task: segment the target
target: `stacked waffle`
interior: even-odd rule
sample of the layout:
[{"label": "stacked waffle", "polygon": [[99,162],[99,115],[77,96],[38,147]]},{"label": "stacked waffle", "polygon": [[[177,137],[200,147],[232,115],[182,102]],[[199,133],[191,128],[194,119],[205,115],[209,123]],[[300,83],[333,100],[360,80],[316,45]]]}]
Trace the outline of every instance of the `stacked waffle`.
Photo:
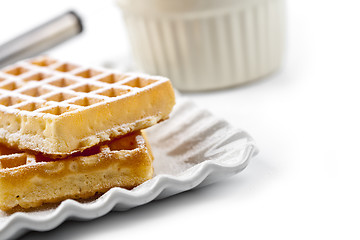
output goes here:
[{"label": "stacked waffle", "polygon": [[170,81],[165,78],[134,74],[119,74],[102,69],[84,68],[67,62],[63,62],[46,57],[19,62],[0,71],[0,209],[9,210],[17,206],[25,208],[40,206],[44,203],[57,202],[69,198],[88,198],[116,186],[130,189],[151,178],[153,173],[151,149],[142,130],[163,120],[167,119],[175,102],[174,93]]}]

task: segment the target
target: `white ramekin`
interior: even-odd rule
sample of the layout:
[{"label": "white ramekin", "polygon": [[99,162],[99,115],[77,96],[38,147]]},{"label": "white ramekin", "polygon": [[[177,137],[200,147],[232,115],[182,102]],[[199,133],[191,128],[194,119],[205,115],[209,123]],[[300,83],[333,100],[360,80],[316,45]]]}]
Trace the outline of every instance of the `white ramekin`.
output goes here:
[{"label": "white ramekin", "polygon": [[284,23],[284,0],[116,0],[123,11],[123,13],[133,50],[134,59],[138,70],[157,75],[163,75],[171,79],[176,88],[187,91],[209,90],[223,88],[248,82],[262,77],[277,69],[281,62],[283,47]]}]

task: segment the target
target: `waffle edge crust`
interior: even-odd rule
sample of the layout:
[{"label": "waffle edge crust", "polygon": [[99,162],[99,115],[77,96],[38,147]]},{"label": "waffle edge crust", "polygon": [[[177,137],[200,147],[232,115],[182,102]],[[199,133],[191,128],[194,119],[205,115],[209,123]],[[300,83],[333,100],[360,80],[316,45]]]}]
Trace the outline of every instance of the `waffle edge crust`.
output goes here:
[{"label": "waffle edge crust", "polygon": [[27,208],[39,207],[45,203],[56,203],[66,199],[85,199],[93,196],[99,193],[103,193],[113,187],[120,187],[128,189],[135,187],[148,180],[153,177],[153,169],[152,164],[153,158],[150,147],[143,132],[137,131],[126,136],[88,150],[80,155],[54,161],[41,155],[34,155],[24,152],[16,152],[2,145],[0,147],[1,154],[0,161],[1,166],[0,173],[0,210],[9,211],[16,207]]},{"label": "waffle edge crust", "polygon": [[175,103],[175,94],[170,82],[167,78],[138,74],[121,74],[105,69],[82,67],[67,62],[63,62],[46,57],[41,57],[19,62],[0,71],[0,143],[21,149],[28,149],[45,154],[52,158],[62,158],[68,155],[85,150],[102,142],[107,141],[134,131],[149,127],[162,120],[167,119]]}]

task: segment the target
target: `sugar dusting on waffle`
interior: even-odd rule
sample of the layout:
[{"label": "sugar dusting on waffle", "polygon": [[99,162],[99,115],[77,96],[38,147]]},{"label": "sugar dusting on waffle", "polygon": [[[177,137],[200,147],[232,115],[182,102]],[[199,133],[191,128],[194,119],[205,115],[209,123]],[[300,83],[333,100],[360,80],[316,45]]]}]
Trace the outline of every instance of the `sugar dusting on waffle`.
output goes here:
[{"label": "sugar dusting on waffle", "polygon": [[83,67],[72,63],[56,60],[45,56],[34,59],[19,62],[0,71],[0,116],[2,120],[0,124],[0,142],[10,146],[14,146],[21,149],[29,149],[50,155],[54,157],[62,157],[86,149],[103,141],[107,141],[130,132],[148,127],[168,117],[175,102],[174,92],[168,79],[161,77],[157,77],[139,74],[123,74],[104,69]]},{"label": "sugar dusting on waffle", "polygon": [[19,205],[23,208],[37,207],[45,203],[54,203],[68,198],[79,199],[87,198],[104,192],[113,187],[132,188],[151,178],[153,173],[152,161],[153,157],[144,133],[138,131],[131,134],[104,144],[87,150],[80,154],[56,161],[41,155],[35,155],[31,153],[8,148],[0,144],[0,209],[5,210],[9,210]]}]

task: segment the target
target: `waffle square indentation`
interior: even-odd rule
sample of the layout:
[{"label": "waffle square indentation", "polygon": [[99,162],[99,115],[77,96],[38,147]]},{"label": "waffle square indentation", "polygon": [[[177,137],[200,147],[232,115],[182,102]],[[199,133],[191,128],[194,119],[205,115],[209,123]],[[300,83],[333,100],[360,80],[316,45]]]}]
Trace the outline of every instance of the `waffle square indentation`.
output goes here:
[{"label": "waffle square indentation", "polygon": [[76,97],[76,95],[68,93],[59,93],[52,95],[46,98],[45,99],[49,101],[61,102],[72,98]]},{"label": "waffle square indentation", "polygon": [[12,81],[12,82],[0,85],[0,88],[3,89],[9,90],[12,91],[17,89],[23,86],[18,82],[14,81]]},{"label": "waffle square indentation", "polygon": [[57,71],[64,72],[68,72],[73,70],[77,68],[78,68],[78,66],[73,64],[67,63],[63,63],[65,64],[62,64],[54,69]]},{"label": "waffle square indentation", "polygon": [[5,73],[16,76],[20,75],[29,71],[28,69],[27,69],[23,67],[19,66],[18,67],[12,68],[4,71]]},{"label": "waffle square indentation", "polygon": [[6,96],[1,98],[0,99],[0,104],[4,106],[11,106],[22,102],[26,100],[18,97],[12,96]]},{"label": "waffle square indentation", "polygon": [[104,101],[105,100],[95,98],[85,97],[84,98],[78,99],[74,101],[71,101],[68,103],[73,104],[86,107],[89,106],[90,106],[97,103]]},{"label": "waffle square indentation", "polygon": [[109,97],[117,97],[125,94],[130,92],[132,90],[126,89],[112,88],[99,92],[97,92],[97,94]]},{"label": "waffle square indentation", "polygon": [[46,67],[51,65],[57,62],[56,60],[46,57],[42,57],[44,58],[41,58],[30,61],[31,64],[36,65],[42,67]]},{"label": "waffle square indentation", "polygon": [[123,80],[129,76],[122,74],[111,74],[102,78],[98,79],[98,81],[105,82],[111,84],[118,82],[122,80]]},{"label": "waffle square indentation", "polygon": [[152,84],[153,83],[157,82],[156,80],[152,79],[138,78],[134,78],[136,79],[133,79],[127,82],[123,83],[123,85],[126,85],[131,87],[142,88]]},{"label": "waffle square indentation", "polygon": [[77,81],[72,79],[66,78],[60,78],[62,79],[57,79],[53,81],[49,82],[48,83],[55,86],[60,87],[66,87],[71,85],[77,83]]},{"label": "waffle square indentation", "polygon": [[33,87],[35,88],[31,88],[23,91],[20,93],[34,97],[42,96],[43,95],[52,91],[52,90],[49,89],[44,87]]},{"label": "waffle square indentation", "polygon": [[86,85],[82,85],[72,89],[73,90],[77,92],[81,92],[88,93],[92,91],[94,91],[100,89],[101,87],[91,84],[84,84]]},{"label": "waffle square indentation", "polygon": [[42,113],[48,113],[54,115],[60,115],[64,113],[70,112],[76,110],[77,108],[70,106],[55,106],[53,107],[45,110],[39,111]]},{"label": "waffle square indentation", "polygon": [[34,111],[43,107],[46,106],[45,103],[34,102],[28,103],[24,105],[17,107],[17,109],[22,110],[31,111],[29,112]]},{"label": "waffle square indentation", "polygon": [[85,78],[91,78],[102,73],[102,72],[92,69],[89,69],[82,71],[74,75],[79,76]]},{"label": "waffle square indentation", "polygon": [[52,76],[53,75],[42,73],[38,73],[34,74],[28,77],[22,79],[25,81],[40,81],[48,78]]}]

